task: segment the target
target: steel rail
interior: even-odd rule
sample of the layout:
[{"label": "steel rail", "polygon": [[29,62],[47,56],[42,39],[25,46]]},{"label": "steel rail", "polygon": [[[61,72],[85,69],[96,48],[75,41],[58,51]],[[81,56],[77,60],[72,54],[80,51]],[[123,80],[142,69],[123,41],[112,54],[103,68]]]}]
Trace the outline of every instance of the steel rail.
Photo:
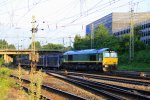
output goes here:
[{"label": "steel rail", "polygon": [[63,77],[55,75],[51,73],[46,73],[49,75],[51,75],[58,78],[68,81],[72,83],[75,83],[76,85],[80,85],[80,86],[85,88],[87,90],[93,91],[94,93],[103,95],[103,96],[108,99],[112,99],[115,100],[113,99],[118,100],[126,100],[120,96],[114,94],[104,90],[100,89],[96,87],[92,87],[95,85],[91,84],[87,84],[85,81],[81,81],[75,80],[72,78]]},{"label": "steel rail", "polygon": [[[68,98],[71,98],[73,100],[86,100],[86,98],[81,97],[71,93],[61,90],[55,88],[45,84],[43,84],[42,87],[42,89],[44,89],[55,93],[60,94]],[[21,78],[21,80],[27,83],[30,83],[30,81],[26,79]],[[13,77],[18,79],[18,77],[14,75],[10,75],[10,77]]]},{"label": "steel rail", "polygon": [[96,75],[94,75],[90,74],[92,75],[86,74],[82,73],[84,74],[80,73],[74,73],[70,72],[72,73],[68,73],[68,75],[72,75],[81,76],[89,78],[97,79],[104,80],[112,81],[125,83],[137,85],[148,86],[150,86],[150,82],[146,82],[134,80],[123,79],[117,78],[108,77]]},{"label": "steel rail", "polygon": [[[40,95],[40,99],[47,100],[51,100],[51,99],[43,95]],[[25,90],[28,94],[30,90],[31,89],[26,88],[28,87],[22,86],[23,90]],[[33,93],[36,94],[36,92]]]},{"label": "steel rail", "polygon": [[[65,78],[60,77],[58,78],[66,79],[64,80],[70,81],[75,83],[75,80],[77,85],[79,82],[83,84],[88,85],[90,87],[101,90],[104,89],[102,90],[112,91],[117,93],[121,93],[125,95],[129,95],[127,96],[138,98],[136,97],[143,99],[150,99],[150,97],[145,95],[140,94],[142,93],[137,93],[133,92],[136,90],[132,89],[126,89],[122,87],[118,86],[110,85],[102,83],[89,80],[88,80],[81,78],[73,77],[65,75],[60,74],[63,76],[65,76]],[[56,77],[59,77],[57,76],[56,75],[49,73],[48,73],[46,74],[52,75]]]}]

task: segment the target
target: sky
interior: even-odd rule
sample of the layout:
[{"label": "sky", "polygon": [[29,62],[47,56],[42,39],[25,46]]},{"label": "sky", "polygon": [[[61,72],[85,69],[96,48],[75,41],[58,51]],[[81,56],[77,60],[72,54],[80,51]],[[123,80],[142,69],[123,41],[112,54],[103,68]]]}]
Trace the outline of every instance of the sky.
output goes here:
[{"label": "sky", "polygon": [[0,39],[4,39],[8,41],[9,44],[13,44],[17,47],[15,48],[23,49],[28,48],[29,44],[31,43],[31,39],[32,33],[31,34],[32,22],[32,16],[35,16],[36,22],[36,26],[38,26],[38,31],[36,34],[36,41],[40,41],[41,45],[44,45],[48,43],[56,43],[63,44],[66,46],[68,46],[73,43],[74,37],[78,34],[82,36],[85,36],[85,31],[86,25],[110,13],[115,12],[129,12],[131,8],[131,4],[134,11],[135,12],[146,12],[150,11],[150,0],[0,0]]}]

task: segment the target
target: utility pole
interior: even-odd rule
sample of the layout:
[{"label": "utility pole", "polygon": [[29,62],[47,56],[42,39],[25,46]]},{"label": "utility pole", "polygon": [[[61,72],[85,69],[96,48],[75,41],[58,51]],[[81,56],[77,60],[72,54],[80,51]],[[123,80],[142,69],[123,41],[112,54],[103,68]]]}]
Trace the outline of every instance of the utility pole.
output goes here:
[{"label": "utility pole", "polygon": [[69,43],[71,49],[71,36],[67,37],[69,38]]},{"label": "utility pole", "polygon": [[94,46],[94,24],[92,22],[91,27],[91,50]]},{"label": "utility pole", "polygon": [[[130,43],[129,43],[129,59],[131,63],[134,60],[134,21],[133,21],[133,17],[135,16],[133,15],[134,11],[133,8],[131,7],[130,16],[131,18],[130,18]],[[132,6],[132,5],[131,5]]]},{"label": "utility pole", "polygon": [[65,45],[64,38],[63,36],[63,47]]},{"label": "utility pole", "polygon": [[65,50],[65,46],[64,37],[62,38],[63,46],[63,52]]},{"label": "utility pole", "polygon": [[32,16],[32,38],[31,51],[32,51],[31,56],[31,72],[33,72],[33,74],[36,70],[36,64],[38,61],[38,53],[36,53],[35,48],[35,34],[37,31],[37,27],[35,27],[36,19],[35,21],[35,16]]},{"label": "utility pole", "polygon": [[32,46],[31,46],[33,54],[35,54],[35,34],[37,30],[36,31],[35,25],[36,21],[35,20],[35,16],[32,16]]}]

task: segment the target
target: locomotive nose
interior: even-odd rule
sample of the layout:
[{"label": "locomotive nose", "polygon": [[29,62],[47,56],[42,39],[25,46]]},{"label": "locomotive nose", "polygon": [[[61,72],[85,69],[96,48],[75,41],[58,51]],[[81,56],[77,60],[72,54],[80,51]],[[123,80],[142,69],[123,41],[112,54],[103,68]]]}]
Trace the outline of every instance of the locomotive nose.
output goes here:
[{"label": "locomotive nose", "polygon": [[111,65],[118,64],[118,58],[103,58],[103,65]]}]

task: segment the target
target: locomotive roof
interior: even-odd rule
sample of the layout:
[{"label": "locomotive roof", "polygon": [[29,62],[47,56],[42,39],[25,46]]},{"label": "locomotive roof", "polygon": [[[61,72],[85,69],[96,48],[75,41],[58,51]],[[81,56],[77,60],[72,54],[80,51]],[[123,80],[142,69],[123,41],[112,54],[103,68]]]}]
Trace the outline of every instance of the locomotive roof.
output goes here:
[{"label": "locomotive roof", "polygon": [[63,54],[64,55],[68,55],[81,54],[94,54],[99,53],[99,54],[104,52],[105,51],[109,49],[110,48],[103,48],[98,50],[94,49],[88,49],[84,50],[72,51],[68,51]]}]

